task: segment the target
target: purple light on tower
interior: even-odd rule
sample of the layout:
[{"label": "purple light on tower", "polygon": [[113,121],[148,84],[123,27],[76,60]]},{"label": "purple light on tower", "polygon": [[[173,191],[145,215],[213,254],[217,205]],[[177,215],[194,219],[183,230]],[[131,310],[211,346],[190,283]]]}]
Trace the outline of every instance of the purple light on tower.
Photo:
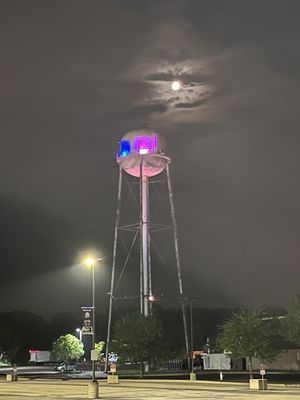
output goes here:
[{"label": "purple light on tower", "polygon": [[154,153],[157,149],[157,135],[156,133],[152,136],[137,136],[134,141],[134,146],[135,152],[141,155],[149,154]]},{"label": "purple light on tower", "polygon": [[117,156],[117,161],[128,174],[135,177],[140,177],[142,170],[142,175],[149,177],[156,176],[165,170],[166,165],[169,161],[169,158],[165,157],[163,149],[164,145],[164,141],[162,137],[156,133],[153,129],[145,128],[129,132],[125,134],[120,142],[120,150]]}]

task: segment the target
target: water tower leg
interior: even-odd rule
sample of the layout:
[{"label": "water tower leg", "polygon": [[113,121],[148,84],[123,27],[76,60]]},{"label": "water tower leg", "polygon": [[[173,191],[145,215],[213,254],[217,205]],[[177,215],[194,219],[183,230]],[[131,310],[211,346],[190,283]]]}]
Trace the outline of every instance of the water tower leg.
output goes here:
[{"label": "water tower leg", "polygon": [[[140,216],[140,246],[141,268],[140,272],[141,276],[140,281],[141,286],[140,291],[141,299],[141,312],[145,317],[149,317],[149,283],[150,279],[149,262],[150,257],[149,252],[149,180],[147,176],[143,175],[143,160],[140,167],[140,201],[141,205]],[[144,368],[145,372],[149,372],[149,363],[145,363]]]},{"label": "water tower leg", "polygon": [[175,211],[171,181],[170,176],[169,166],[167,163],[166,168],[168,187],[170,205],[172,221],[174,242],[176,259],[178,277],[179,289],[180,299],[181,303],[182,313],[185,341],[188,366],[190,370],[190,350],[188,332],[187,320],[184,300],[183,291],[181,269],[179,254],[178,242],[177,227],[175,215]]},{"label": "water tower leg", "polygon": [[[150,296],[152,297],[153,292],[152,291],[152,275],[151,264],[151,260],[150,241],[150,222],[149,223],[148,229],[148,273],[149,287],[148,298],[149,312],[151,316],[152,314],[152,307],[153,303],[152,298],[150,301]],[[149,215],[149,222],[150,221],[150,216]]]},{"label": "water tower leg", "polygon": [[142,179],[143,205],[142,203],[143,213],[143,271],[144,285],[143,289],[144,295],[144,315],[147,316],[149,315],[149,256],[149,238],[148,240],[149,234],[149,184],[148,177],[144,176]]},{"label": "water tower leg", "polygon": [[148,177],[142,174],[142,167],[141,169],[140,182],[141,186],[140,190],[141,200],[140,231],[141,255],[141,274],[142,278],[141,281],[142,287],[140,288],[141,300],[141,311],[144,316],[149,316],[149,181]]},{"label": "water tower leg", "polygon": [[143,160],[142,158],[140,165],[140,176],[139,180],[140,180],[139,184],[140,196],[140,214],[139,229],[140,249],[139,247],[140,267],[140,286],[139,290],[140,292],[140,311],[141,315],[144,315],[144,294],[143,289],[144,285],[143,268],[143,221],[142,217],[143,213],[142,201],[143,193],[142,181],[143,171]]},{"label": "water tower leg", "polygon": [[117,244],[119,227],[120,217],[121,202],[122,188],[122,169],[120,165],[119,170],[119,181],[118,186],[117,205],[117,209],[115,225],[114,234],[113,257],[112,269],[111,282],[109,297],[109,311],[108,315],[107,336],[106,344],[105,363],[105,372],[108,368],[108,357],[110,341],[111,324],[112,316],[112,312],[114,292],[114,284],[115,276],[116,262]]}]

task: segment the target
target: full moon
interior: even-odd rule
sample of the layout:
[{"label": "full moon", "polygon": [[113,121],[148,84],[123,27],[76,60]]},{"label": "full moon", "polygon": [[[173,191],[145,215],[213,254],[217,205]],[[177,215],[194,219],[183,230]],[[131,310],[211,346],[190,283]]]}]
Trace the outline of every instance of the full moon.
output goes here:
[{"label": "full moon", "polygon": [[171,86],[172,90],[177,91],[181,88],[181,83],[178,81],[176,80],[172,82]]}]

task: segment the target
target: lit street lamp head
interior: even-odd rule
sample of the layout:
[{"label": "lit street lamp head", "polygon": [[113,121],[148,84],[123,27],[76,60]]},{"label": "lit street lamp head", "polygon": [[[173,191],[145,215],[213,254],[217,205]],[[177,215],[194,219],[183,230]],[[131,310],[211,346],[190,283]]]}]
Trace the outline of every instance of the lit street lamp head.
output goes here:
[{"label": "lit street lamp head", "polygon": [[84,261],[84,262],[87,266],[92,267],[94,264],[95,263],[95,259],[91,257],[87,257]]}]

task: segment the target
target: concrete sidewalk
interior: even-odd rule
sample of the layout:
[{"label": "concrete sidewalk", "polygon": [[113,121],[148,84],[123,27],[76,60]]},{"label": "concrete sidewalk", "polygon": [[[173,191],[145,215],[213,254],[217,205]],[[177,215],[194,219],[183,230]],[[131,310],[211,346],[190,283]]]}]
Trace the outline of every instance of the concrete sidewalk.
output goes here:
[{"label": "concrete sidewalk", "polygon": [[[265,391],[250,391],[247,384],[239,383],[208,382],[200,381],[190,382],[192,381],[157,380],[121,380],[119,384],[111,385],[103,381],[99,381],[100,393],[100,398],[108,400],[165,400],[212,399],[259,400],[267,398],[277,400],[300,399],[300,386],[295,385],[291,386],[275,385],[270,385],[269,389]],[[50,399],[54,400],[69,399],[88,399],[88,381],[35,380],[33,381],[23,379],[16,382],[12,382],[0,381],[0,399],[9,400],[25,399],[29,400],[38,399]]]}]

